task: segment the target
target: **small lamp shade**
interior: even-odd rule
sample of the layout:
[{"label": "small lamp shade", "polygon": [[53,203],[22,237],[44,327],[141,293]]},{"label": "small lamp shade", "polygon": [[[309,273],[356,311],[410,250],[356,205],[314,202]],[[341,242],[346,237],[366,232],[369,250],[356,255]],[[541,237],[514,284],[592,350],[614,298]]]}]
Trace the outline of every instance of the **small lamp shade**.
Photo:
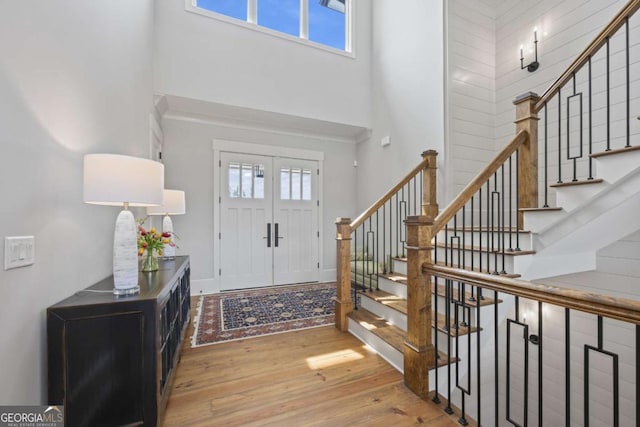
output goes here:
[{"label": "small lamp shade", "polygon": [[131,206],[151,206],[163,204],[164,186],[164,165],[152,160],[128,156],[111,154],[89,154],[84,157],[84,177],[83,199],[85,203],[104,205],[122,205],[127,202]]},{"label": "small lamp shade", "polygon": [[164,189],[164,203],[159,206],[147,207],[147,215],[181,215],[186,213],[185,198],[185,192],[180,190],[176,190]]},{"label": "small lamp shade", "polygon": [[[148,207],[147,212],[148,215],[164,215],[163,222],[162,231],[174,234],[173,225],[170,215],[181,215],[186,213],[185,198],[185,191],[174,190],[164,189],[164,204],[160,206]],[[163,254],[165,258],[170,258],[174,257],[176,252],[175,245],[169,244],[164,244]]]},{"label": "small lamp shade", "polygon": [[114,154],[89,154],[84,156],[83,187],[83,199],[85,203],[103,205],[121,205],[125,208],[118,215],[115,226],[113,252],[113,267],[114,295],[130,295],[139,292],[136,223],[132,212],[128,210],[128,206],[149,206],[162,204],[164,200],[164,167],[161,163],[146,159]]}]

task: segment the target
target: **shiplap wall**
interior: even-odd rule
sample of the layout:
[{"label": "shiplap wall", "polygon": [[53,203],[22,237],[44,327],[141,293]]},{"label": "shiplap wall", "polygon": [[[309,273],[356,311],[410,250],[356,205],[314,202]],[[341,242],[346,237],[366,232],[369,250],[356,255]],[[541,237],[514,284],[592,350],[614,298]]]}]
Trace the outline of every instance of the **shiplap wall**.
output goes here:
[{"label": "shiplap wall", "polygon": [[494,156],[494,121],[495,65],[496,47],[495,8],[491,1],[463,0],[451,0],[446,2],[447,8],[446,70],[447,86],[446,106],[447,110],[446,136],[446,185],[445,202],[451,201]]},{"label": "shiplap wall", "polygon": [[[513,137],[515,113],[513,101],[518,95],[531,91],[541,95],[549,87],[624,5],[626,0],[567,0],[563,1],[485,0],[478,2],[467,0],[448,1],[447,64],[447,131],[448,201]],[[564,311],[546,305],[544,311],[544,425],[564,425]],[[629,395],[633,396],[635,372],[633,357],[634,343],[633,330],[620,322],[605,321],[605,348],[621,354],[621,386],[626,394],[621,400],[621,425],[634,425],[637,410]],[[598,252],[598,270],[610,273],[615,271],[621,277],[618,297],[637,298],[637,289],[632,289],[640,274],[640,232]],[[595,318],[575,313],[571,317],[573,333],[571,341],[572,389],[572,425],[578,426],[583,424],[583,343],[595,344]],[[611,39],[611,142],[613,149],[624,145],[626,118],[626,95],[622,86],[625,76],[624,55],[625,41],[622,33]],[[640,13],[630,19],[631,106],[630,119],[631,145],[639,145],[640,123],[635,118],[640,112]],[[611,425],[610,408],[609,360],[592,360],[591,413],[592,425]],[[593,57],[593,152],[602,151],[606,142],[604,57],[603,52]],[[557,182],[558,148],[557,97],[549,107],[549,183]],[[530,345],[529,422],[537,423],[536,387],[537,347]],[[519,45],[525,45],[525,61],[530,61],[534,27],[537,27],[539,69],[533,73],[520,69]],[[514,418],[521,419],[522,388],[512,381],[511,401]],[[492,387],[482,387],[488,409],[484,412],[483,424],[492,420]],[[565,180],[568,167],[566,159],[566,123],[561,123],[561,151]],[[585,92],[583,99],[585,110],[588,101],[585,71],[577,74],[576,90]],[[521,307],[529,317],[537,316],[537,304],[528,304],[523,301]],[[571,84],[564,89],[560,107],[564,117],[566,113],[566,95],[574,89]],[[539,147],[544,145],[544,117],[541,113]],[[589,175],[584,164],[578,170],[578,180]],[[585,142],[590,131],[586,117],[583,124]],[[505,362],[504,340],[500,348],[501,367]],[[506,398],[503,382],[500,393],[501,406]],[[493,149],[483,142],[493,134]],[[501,323],[499,336],[506,337],[505,323]],[[554,193],[549,191],[549,205],[554,205]],[[507,425],[502,412],[500,425]],[[541,206],[545,192],[540,187]],[[489,368],[482,376],[492,375]],[[543,173],[541,169],[539,177],[542,186]],[[542,153],[539,166],[543,167]]]},{"label": "shiplap wall", "polygon": [[[580,0],[527,2],[516,0],[505,0],[498,5],[496,12],[496,81],[495,150],[502,148],[514,134],[514,110],[513,101],[516,96],[531,91],[541,95],[549,87],[624,5],[627,1]],[[583,92],[583,150],[584,160],[578,161],[577,179],[586,179],[589,174],[587,161],[589,136],[592,131],[593,152],[604,151],[606,141],[606,101],[605,54],[602,50],[592,59],[593,128],[589,130],[588,113],[588,72],[586,67],[576,74],[576,93]],[[624,29],[610,40],[611,148],[620,148],[625,144],[626,112],[624,34]],[[548,172],[550,185],[558,180],[558,162],[562,168],[562,180],[566,182],[573,179],[572,164],[567,160],[566,143],[567,139],[566,120],[568,95],[573,93],[573,85],[571,81],[562,91],[560,110],[563,117],[560,128],[560,157],[558,153],[558,97],[553,98],[548,107]],[[630,47],[631,109],[630,118],[631,144],[638,144],[640,129],[636,117],[640,111],[640,14],[630,19]],[[519,49],[522,44],[525,48],[525,65],[531,58],[534,28],[537,28],[539,69],[532,73],[520,69]],[[543,178],[544,157],[540,150],[539,166],[540,204],[544,203]],[[541,110],[539,126],[539,144],[541,150],[544,144],[545,116]],[[577,132],[571,132],[571,153],[575,156],[579,136]],[[548,199],[549,205],[555,206],[555,196],[551,188]]]}]

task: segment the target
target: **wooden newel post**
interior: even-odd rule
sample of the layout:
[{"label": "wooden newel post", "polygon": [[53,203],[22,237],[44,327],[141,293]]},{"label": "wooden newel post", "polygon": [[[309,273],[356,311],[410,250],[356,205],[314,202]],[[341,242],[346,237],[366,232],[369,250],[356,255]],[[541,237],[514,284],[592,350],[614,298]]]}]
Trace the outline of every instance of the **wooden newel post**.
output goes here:
[{"label": "wooden newel post", "polygon": [[[527,131],[529,136],[527,141],[522,145],[518,151],[518,175],[519,191],[518,196],[519,208],[531,208],[538,207],[538,124],[539,118],[535,109],[535,105],[539,98],[537,94],[530,92],[516,98],[514,102],[516,106],[516,132],[523,130]],[[523,215],[521,211],[518,214],[518,228],[523,230]]]},{"label": "wooden newel post", "polygon": [[426,399],[429,392],[429,370],[435,366],[435,354],[432,339],[431,275],[423,273],[422,266],[426,263],[431,263],[431,227],[433,223],[433,219],[427,216],[409,216],[405,221],[407,232],[407,241],[406,245],[407,253],[407,329],[404,350],[404,381],[408,388],[421,398]]},{"label": "wooden newel post", "polygon": [[337,230],[336,241],[337,245],[336,249],[337,259],[337,291],[335,301],[335,327],[344,332],[348,330],[348,320],[347,316],[353,309],[353,302],[351,298],[351,269],[350,265],[351,241],[351,226],[350,228],[351,219],[347,218],[337,218],[336,222]]},{"label": "wooden newel post", "polygon": [[428,150],[422,153],[422,158],[428,161],[428,162],[424,169],[422,178],[423,180],[422,186],[423,190],[422,199],[422,214],[433,219],[438,215],[437,190],[437,180],[436,176],[437,166],[437,151],[433,150]]}]

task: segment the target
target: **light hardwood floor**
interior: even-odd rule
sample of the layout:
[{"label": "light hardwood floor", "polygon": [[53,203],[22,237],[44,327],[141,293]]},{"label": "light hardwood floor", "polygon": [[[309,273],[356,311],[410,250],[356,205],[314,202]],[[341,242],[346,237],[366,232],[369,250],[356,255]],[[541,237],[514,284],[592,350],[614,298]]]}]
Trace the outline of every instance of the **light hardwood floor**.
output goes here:
[{"label": "light hardwood floor", "polygon": [[[348,333],[342,333],[330,326],[201,347],[192,349],[186,339],[164,418],[164,426],[279,426],[409,426],[413,425],[446,426],[459,425],[431,402],[424,402],[405,388],[401,374]],[[188,336],[193,332],[190,326]]]}]

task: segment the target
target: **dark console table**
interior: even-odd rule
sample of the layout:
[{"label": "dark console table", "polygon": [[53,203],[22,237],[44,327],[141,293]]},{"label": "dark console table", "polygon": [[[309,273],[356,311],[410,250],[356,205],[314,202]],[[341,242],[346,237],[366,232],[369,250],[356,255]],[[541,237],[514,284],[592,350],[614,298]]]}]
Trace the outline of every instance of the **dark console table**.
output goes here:
[{"label": "dark console table", "polygon": [[139,274],[140,293],[133,296],[118,297],[112,294],[113,278],[109,277],[77,293],[47,309],[48,385],[48,403],[64,405],[65,424],[69,426],[109,426],[136,425],[155,426],[160,424],[188,323],[190,319],[190,271],[189,258],[184,256],[169,260],[159,259],[159,271]]}]

